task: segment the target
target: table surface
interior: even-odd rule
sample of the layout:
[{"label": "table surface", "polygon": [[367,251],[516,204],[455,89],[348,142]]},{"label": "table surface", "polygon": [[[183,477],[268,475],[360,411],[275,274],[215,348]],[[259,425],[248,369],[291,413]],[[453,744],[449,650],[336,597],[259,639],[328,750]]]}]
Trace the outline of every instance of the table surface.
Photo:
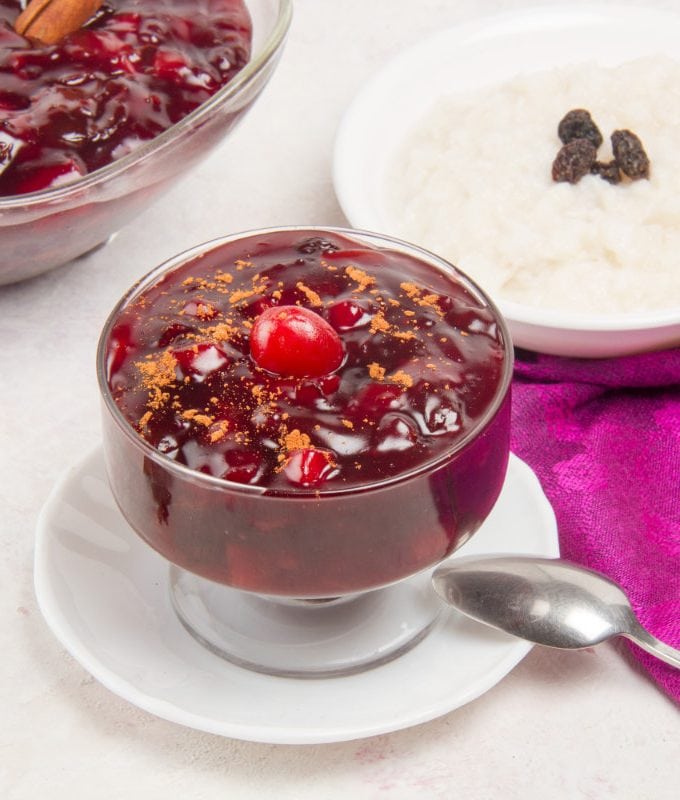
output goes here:
[{"label": "table surface", "polygon": [[[108,692],[66,654],[42,620],[33,592],[33,543],[37,516],[56,479],[99,440],[99,403],[93,364],[98,333],[114,302],[136,278],[166,258],[197,243],[233,231],[280,224],[347,224],[332,193],[331,160],[334,135],[343,110],[365,80],[399,50],[440,27],[522,5],[511,0],[369,0],[297,0],[295,18],[281,66],[261,99],[230,140],[165,197],[101,249],[54,272],[25,283],[0,289],[0,371],[2,386],[0,499],[3,511],[0,558],[0,688],[3,712],[0,723],[0,796],[12,800],[42,798],[147,798],[346,798],[476,797],[531,798],[672,798],[680,782],[680,734],[677,708],[637,671],[620,644],[570,654],[536,648],[505,680],[479,699],[435,721],[388,735],[346,743],[296,747],[242,742],[187,729],[149,715]],[[678,3],[657,1],[655,5],[672,10]]]}]

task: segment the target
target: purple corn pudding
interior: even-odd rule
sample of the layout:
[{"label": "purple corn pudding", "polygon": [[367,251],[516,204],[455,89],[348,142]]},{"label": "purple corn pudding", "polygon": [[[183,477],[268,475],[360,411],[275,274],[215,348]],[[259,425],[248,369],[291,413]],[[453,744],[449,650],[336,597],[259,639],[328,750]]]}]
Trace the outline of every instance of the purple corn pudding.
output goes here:
[{"label": "purple corn pudding", "polygon": [[327,230],[279,229],[230,238],[190,252],[152,273],[121,302],[109,320],[100,342],[99,367],[104,399],[104,441],[113,492],[128,521],[155,548],[175,564],[207,578],[253,592],[300,597],[335,596],[378,587],[415,573],[445,558],[477,529],[496,501],[504,479],[509,451],[509,388],[512,360],[507,330],[496,309],[466,277],[433,255],[382,236]]}]

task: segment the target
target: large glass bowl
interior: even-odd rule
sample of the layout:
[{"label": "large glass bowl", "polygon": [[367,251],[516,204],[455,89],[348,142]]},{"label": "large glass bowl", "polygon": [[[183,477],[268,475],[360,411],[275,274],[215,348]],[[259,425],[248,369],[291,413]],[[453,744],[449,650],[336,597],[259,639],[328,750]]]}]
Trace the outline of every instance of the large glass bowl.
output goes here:
[{"label": "large glass bowl", "polygon": [[[400,252],[430,264],[449,281],[461,283],[493,314],[505,346],[501,378],[481,418],[445,452],[409,472],[349,489],[297,490],[289,494],[231,482],[191,470],[156,451],[129,424],[114,401],[108,380],[109,342],[120,312],[169,272],[190,262],[219,263],[220,248],[240,237],[291,229],[278,229],[231,236],[199,246],[176,257],[149,273],[121,299],[106,323],[100,339],[97,362],[98,379],[103,402],[103,443],[108,475],[114,497],[132,528],[173,565],[173,593],[181,618],[198,638],[234,660],[262,667],[260,655],[233,656],[232,647],[214,642],[214,618],[228,608],[243,621],[253,610],[249,596],[261,620],[270,624],[284,606],[335,607],[342,599],[397,585],[439,563],[472,536],[489,514],[502,488],[509,456],[512,347],[505,323],[493,304],[474,283],[447,262],[415,246],[378,234],[334,229],[303,228],[300,235],[333,231],[372,246]],[[419,594],[413,610],[418,618],[402,629],[421,634],[437,614],[429,597]],[[266,668],[292,675],[304,670],[299,665],[284,669]],[[302,619],[302,630],[315,627]],[[292,619],[281,623],[295,628]],[[230,625],[222,618],[219,628]]]},{"label": "large glass bowl", "polygon": [[161,195],[170,184],[193,167],[228,135],[259,95],[272,75],[280,57],[292,16],[292,0],[246,0],[253,24],[253,46],[251,59],[237,75],[201,106],[167,130],[126,156],[67,185],[28,194],[0,198],[0,284],[7,284],[31,277],[66,263],[96,247],[135,217]]}]

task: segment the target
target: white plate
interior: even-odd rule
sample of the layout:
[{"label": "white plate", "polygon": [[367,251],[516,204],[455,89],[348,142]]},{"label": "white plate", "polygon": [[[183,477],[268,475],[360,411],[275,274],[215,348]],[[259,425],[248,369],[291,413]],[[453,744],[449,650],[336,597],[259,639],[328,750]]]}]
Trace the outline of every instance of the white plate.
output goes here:
[{"label": "white plate", "polygon": [[[151,713],[186,726],[240,739],[274,743],[314,743],[349,740],[383,733],[428,721],[478,697],[502,679],[530,650],[530,645],[472,622],[450,611],[422,642],[396,660],[360,674],[339,678],[300,680],[266,676],[229,664],[202,647],[181,625],[171,607],[167,583],[168,564],[133,532],[119,513],[108,487],[101,451],[97,450],[64,476],[45,505],[38,524],[35,563],[35,586],[40,609],[57,638],[81,665],[110,690]],[[460,552],[464,554],[503,552],[558,556],[558,542],[554,515],[532,470],[513,455],[502,494],[488,521]]]},{"label": "white plate", "polygon": [[[435,99],[504,82],[516,75],[589,61],[610,67],[639,57],[660,54],[677,59],[680,36],[680,15],[641,7],[572,5],[559,7],[531,8],[487,17],[440,32],[403,52],[373,77],[347,109],[337,134],[334,156],[333,177],[336,194],[346,217],[354,227],[399,235],[384,203],[385,172],[418,120],[430,110]],[[619,315],[603,318],[544,310],[495,298],[509,323],[515,345],[558,355],[592,357],[613,356],[680,344],[680,307],[669,311]]]}]

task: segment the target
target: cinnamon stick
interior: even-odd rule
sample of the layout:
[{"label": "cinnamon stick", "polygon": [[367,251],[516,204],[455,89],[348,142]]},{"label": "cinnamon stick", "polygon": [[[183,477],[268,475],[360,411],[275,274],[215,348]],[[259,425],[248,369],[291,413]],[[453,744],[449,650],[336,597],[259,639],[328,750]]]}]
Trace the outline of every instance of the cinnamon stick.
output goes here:
[{"label": "cinnamon stick", "polygon": [[68,34],[82,27],[102,5],[103,0],[31,0],[25,10],[17,17],[14,27],[19,34],[46,44],[54,44]]}]

